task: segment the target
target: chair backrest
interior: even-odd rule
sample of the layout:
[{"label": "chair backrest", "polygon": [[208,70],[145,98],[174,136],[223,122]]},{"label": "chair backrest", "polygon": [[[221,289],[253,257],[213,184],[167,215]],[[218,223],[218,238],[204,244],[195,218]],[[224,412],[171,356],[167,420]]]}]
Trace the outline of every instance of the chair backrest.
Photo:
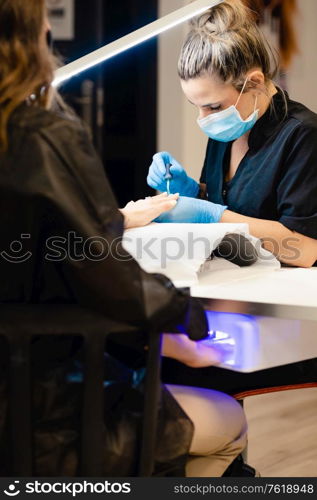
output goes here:
[{"label": "chair backrest", "polygon": [[[106,337],[110,334],[132,330],[131,326],[119,324],[109,320],[102,315],[75,305],[24,305],[2,304],[0,308],[0,335],[5,337],[9,345],[9,412],[10,446],[12,461],[10,472],[13,476],[33,476],[33,448],[31,415],[32,411],[32,388],[30,358],[30,342],[35,336],[62,335],[83,337],[84,345],[84,374],[79,472],[79,476],[103,476],[102,468],[104,451],[102,442],[104,406],[104,354]],[[150,341],[150,346],[145,395],[145,404],[139,475],[151,475],[153,468],[153,459],[155,444],[158,399],[159,395],[160,335],[154,335]]]}]

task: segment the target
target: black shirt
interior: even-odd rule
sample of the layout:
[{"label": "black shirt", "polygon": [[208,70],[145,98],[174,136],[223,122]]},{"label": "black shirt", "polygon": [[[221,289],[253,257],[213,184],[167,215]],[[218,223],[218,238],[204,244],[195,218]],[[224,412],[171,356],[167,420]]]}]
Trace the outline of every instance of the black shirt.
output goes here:
[{"label": "black shirt", "polygon": [[239,165],[235,175],[229,182],[225,182],[226,173],[229,167],[232,142],[224,143],[209,139],[205,160],[200,182],[207,184],[207,198],[212,202],[227,205],[229,210],[249,217],[278,221],[288,228],[309,237],[317,239],[317,115],[301,104],[290,99],[280,91],[273,96],[273,104],[252,128],[249,137],[249,149]]}]

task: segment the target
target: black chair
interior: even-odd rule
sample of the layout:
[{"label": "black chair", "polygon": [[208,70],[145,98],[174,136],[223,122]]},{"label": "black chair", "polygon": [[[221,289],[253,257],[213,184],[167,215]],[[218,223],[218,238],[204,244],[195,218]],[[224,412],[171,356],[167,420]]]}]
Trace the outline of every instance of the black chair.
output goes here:
[{"label": "black chair", "polygon": [[[33,476],[32,420],[32,390],[30,348],[30,341],[36,336],[60,335],[80,336],[84,343],[84,378],[81,425],[80,459],[79,476],[103,476],[102,466],[103,444],[101,438],[103,425],[104,401],[104,351],[106,338],[111,334],[118,332],[127,334],[137,331],[130,326],[110,321],[100,314],[75,305],[24,305],[2,304],[0,308],[0,336],[5,337],[9,347],[9,436],[12,461],[10,469],[12,476]],[[160,360],[161,336],[159,332],[150,332],[149,337],[149,345],[145,384],[143,422],[138,475],[149,476],[153,473],[157,422],[157,413],[160,391]]]}]

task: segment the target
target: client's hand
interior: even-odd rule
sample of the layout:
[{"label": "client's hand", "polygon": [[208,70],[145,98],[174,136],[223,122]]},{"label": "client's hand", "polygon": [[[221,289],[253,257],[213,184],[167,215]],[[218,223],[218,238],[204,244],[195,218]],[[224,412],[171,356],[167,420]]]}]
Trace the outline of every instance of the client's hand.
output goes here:
[{"label": "client's hand", "polygon": [[193,368],[206,367],[218,364],[222,362],[224,357],[221,350],[199,341],[192,341],[186,334],[163,334],[162,351],[163,356],[173,358]]},{"label": "client's hand", "polygon": [[166,192],[153,197],[149,197],[136,201],[130,201],[124,208],[119,210],[124,216],[125,222],[124,224],[126,229],[134,227],[138,227],[147,225],[160,215],[163,213],[168,211],[175,207],[179,195],[175,194],[168,196]]}]

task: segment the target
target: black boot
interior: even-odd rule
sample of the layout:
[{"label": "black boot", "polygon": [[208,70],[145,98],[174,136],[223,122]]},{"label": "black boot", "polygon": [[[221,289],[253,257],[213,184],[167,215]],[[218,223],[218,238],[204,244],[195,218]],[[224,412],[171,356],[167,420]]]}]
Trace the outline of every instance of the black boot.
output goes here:
[{"label": "black boot", "polygon": [[245,463],[241,455],[238,455],[229,466],[225,471],[222,477],[259,477],[259,473],[252,467]]}]

